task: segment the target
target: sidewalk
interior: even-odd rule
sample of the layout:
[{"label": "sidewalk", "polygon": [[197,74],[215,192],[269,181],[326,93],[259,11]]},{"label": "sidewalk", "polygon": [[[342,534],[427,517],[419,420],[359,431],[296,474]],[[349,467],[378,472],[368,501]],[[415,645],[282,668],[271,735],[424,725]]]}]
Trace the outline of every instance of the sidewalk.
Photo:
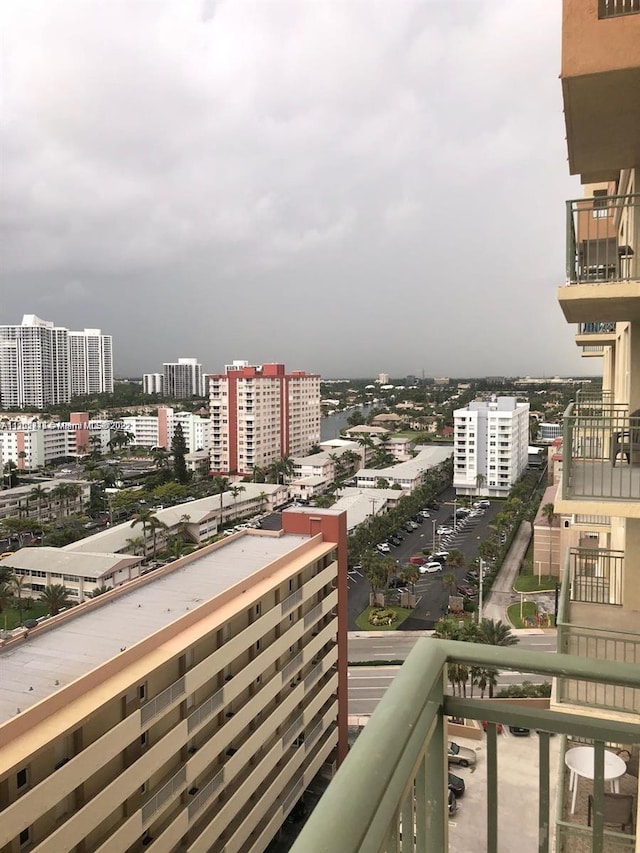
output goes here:
[{"label": "sidewalk", "polygon": [[507,609],[510,604],[519,601],[519,596],[514,591],[513,587],[532,535],[532,526],[530,522],[523,521],[514,539],[498,575],[495,579],[492,588],[485,601],[482,615],[487,618],[502,621],[508,625]]}]

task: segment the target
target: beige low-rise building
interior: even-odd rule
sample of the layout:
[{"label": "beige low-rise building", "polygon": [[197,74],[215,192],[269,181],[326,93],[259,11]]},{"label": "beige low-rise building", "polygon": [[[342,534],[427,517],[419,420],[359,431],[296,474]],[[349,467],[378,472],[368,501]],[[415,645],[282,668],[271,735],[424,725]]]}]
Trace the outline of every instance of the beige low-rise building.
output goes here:
[{"label": "beige low-rise building", "polygon": [[13,853],[28,849],[40,853],[141,851],[151,844],[159,851],[262,853],[317,773],[343,759],[347,749],[346,592],[346,515],[332,510],[285,510],[282,532],[251,531],[212,546],[51,619],[0,649],[0,852]]}]

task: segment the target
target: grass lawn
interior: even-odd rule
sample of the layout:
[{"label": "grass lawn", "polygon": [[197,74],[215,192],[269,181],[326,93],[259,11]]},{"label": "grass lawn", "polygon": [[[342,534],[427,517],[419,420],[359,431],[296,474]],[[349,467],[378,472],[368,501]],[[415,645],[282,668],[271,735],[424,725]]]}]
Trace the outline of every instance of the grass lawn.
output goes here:
[{"label": "grass lawn", "polygon": [[390,606],[383,609],[392,610],[397,614],[397,620],[390,625],[386,625],[376,626],[369,624],[368,619],[369,613],[371,608],[368,607],[357,617],[356,622],[359,630],[366,631],[392,631],[397,629],[413,612],[411,609],[394,606]]},{"label": "grass lawn", "polygon": [[[525,601],[522,606],[522,619],[520,618],[521,608],[521,603],[515,603],[510,605],[507,611],[507,616],[514,628],[518,628],[535,627],[538,610],[535,602]],[[554,619],[551,614],[549,627],[554,627]],[[527,624],[527,617],[532,621]]]},{"label": "grass lawn", "polygon": [[[0,629],[9,631],[19,626],[21,621],[17,610],[9,607],[3,609],[0,615]],[[35,619],[44,615],[48,612],[48,608],[47,604],[35,599],[29,609],[23,608],[23,621],[27,619]]]},{"label": "grass lawn", "polygon": [[537,575],[527,574],[523,574],[518,577],[514,584],[514,588],[517,592],[528,593],[546,591],[555,591],[557,581],[559,580],[555,577],[543,575],[538,579]]}]

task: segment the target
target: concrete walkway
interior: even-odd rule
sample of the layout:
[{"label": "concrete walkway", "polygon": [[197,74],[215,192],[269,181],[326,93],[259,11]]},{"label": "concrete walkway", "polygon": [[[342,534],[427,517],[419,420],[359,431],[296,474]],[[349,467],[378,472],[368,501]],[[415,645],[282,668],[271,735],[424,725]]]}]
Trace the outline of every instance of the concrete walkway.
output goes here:
[{"label": "concrete walkway", "polygon": [[507,609],[509,605],[520,600],[519,596],[513,589],[516,578],[530,542],[532,534],[532,526],[530,522],[524,520],[520,526],[489,593],[483,607],[483,617],[496,620],[500,620],[508,624]]}]

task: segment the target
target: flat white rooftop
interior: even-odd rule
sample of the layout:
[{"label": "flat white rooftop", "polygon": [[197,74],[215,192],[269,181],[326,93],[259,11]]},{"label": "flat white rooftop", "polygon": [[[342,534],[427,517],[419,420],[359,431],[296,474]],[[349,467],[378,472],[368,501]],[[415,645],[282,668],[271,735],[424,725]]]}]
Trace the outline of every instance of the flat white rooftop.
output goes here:
[{"label": "flat white rooftop", "polygon": [[187,611],[197,607],[307,541],[307,536],[291,535],[276,537],[252,532],[230,541],[222,547],[162,576],[148,575],[148,582],[132,588],[130,592],[108,601],[99,598],[75,617],[40,635],[33,633],[19,644],[0,649],[0,724],[38,702],[117,655],[122,651],[172,623]]}]

